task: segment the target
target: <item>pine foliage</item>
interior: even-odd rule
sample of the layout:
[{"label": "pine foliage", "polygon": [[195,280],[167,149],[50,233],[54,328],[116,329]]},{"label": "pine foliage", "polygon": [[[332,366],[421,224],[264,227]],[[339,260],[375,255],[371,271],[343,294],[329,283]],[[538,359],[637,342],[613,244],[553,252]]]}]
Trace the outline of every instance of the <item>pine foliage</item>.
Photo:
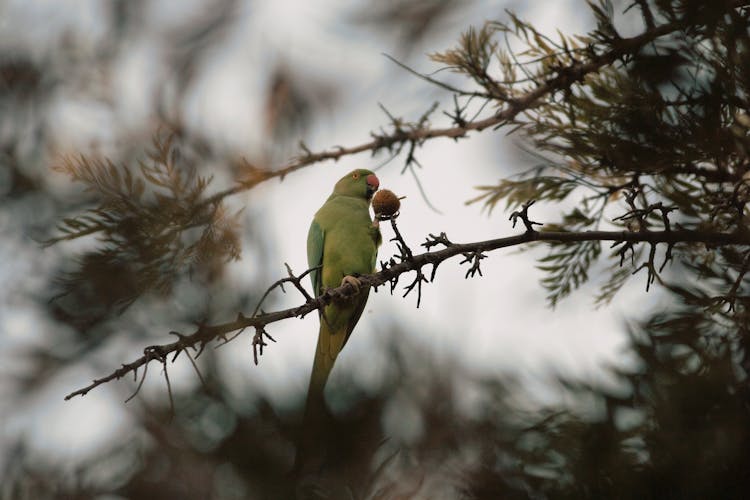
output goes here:
[{"label": "pine foliage", "polygon": [[[475,200],[490,210],[502,201],[511,210],[531,199],[561,204],[561,219],[548,225],[569,230],[608,229],[637,230],[667,228],[655,203],[669,208],[673,219],[683,229],[734,231],[745,228],[744,207],[750,195],[746,179],[750,141],[750,72],[750,44],[747,31],[748,9],[735,2],[698,2],[686,1],[624,4],[589,2],[598,27],[586,36],[566,36],[560,32],[555,40],[537,31],[532,24],[512,15],[510,23],[489,23],[482,29],[468,31],[457,48],[432,56],[480,85],[497,106],[510,106],[525,93],[552,82],[563,87],[551,97],[537,103],[510,124],[543,163],[511,179],[503,179],[493,186],[479,186],[481,193]],[[552,245],[540,268],[550,274],[543,281],[552,304],[587,280],[589,267],[600,256],[589,244]],[[618,33],[614,14],[625,7],[641,10],[644,32],[628,39]],[[616,265],[598,297],[599,304],[609,301],[629,276]],[[584,70],[605,61],[612,61],[594,72]],[[636,258],[630,264],[631,273],[644,263]],[[687,255],[702,250],[684,245],[682,251]],[[510,51],[511,42],[523,44],[525,50]],[[622,252],[611,253],[613,261],[621,260]]]},{"label": "pine foliage", "polygon": [[62,278],[63,294],[69,293],[83,285],[112,289],[105,284],[114,278],[121,283],[116,292],[104,300],[111,306],[126,307],[144,293],[152,291],[168,295],[177,281],[186,275],[199,275],[210,279],[219,275],[225,262],[240,258],[240,245],[236,214],[229,214],[222,203],[208,199],[205,192],[210,179],[197,174],[195,165],[179,154],[173,135],[164,137],[154,136],[152,148],[144,159],[138,160],[135,166],[117,165],[109,160],[84,156],[65,158],[56,169],[82,185],[93,201],[93,206],[80,215],[63,218],[58,227],[59,235],[47,240],[48,245],[95,234],[98,241],[97,248],[80,259],[79,267]]}]

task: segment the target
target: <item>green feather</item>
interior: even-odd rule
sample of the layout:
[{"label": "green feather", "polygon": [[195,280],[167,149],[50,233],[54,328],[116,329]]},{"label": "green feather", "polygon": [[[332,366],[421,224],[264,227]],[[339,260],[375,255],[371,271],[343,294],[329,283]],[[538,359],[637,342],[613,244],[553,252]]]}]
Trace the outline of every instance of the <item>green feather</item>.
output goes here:
[{"label": "green feather", "polygon": [[[312,269],[322,265],[323,250],[325,234],[315,219],[314,219],[311,224],[308,234],[307,245],[308,268]],[[310,274],[313,287],[313,291],[316,296],[322,293],[321,286],[321,273],[320,269],[314,269]]]}]

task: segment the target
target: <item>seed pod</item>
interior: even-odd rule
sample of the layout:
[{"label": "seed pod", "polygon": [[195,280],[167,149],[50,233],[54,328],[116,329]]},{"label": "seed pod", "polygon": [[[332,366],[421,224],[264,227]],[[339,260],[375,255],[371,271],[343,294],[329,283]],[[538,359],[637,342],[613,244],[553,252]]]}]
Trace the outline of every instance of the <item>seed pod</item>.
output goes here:
[{"label": "seed pod", "polygon": [[382,189],[376,192],[372,200],[372,205],[376,216],[384,216],[388,217],[392,216],[398,212],[400,207],[400,199],[391,191],[386,189]]}]

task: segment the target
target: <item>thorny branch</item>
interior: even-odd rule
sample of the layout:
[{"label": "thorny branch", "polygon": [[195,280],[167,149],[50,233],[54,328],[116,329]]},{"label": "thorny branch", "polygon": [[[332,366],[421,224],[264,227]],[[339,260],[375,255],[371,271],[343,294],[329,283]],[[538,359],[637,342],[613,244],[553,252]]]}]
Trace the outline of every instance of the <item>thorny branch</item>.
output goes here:
[{"label": "thorny branch", "polygon": [[[405,241],[396,224],[396,220],[399,214],[397,213],[391,216],[381,217],[382,220],[390,220],[395,237],[390,240],[396,243],[399,254],[392,256],[388,263],[382,263],[382,268],[386,269],[389,265],[394,266],[397,262],[396,258],[400,262],[405,262],[413,259],[413,252]],[[422,284],[428,282],[421,269],[419,268],[415,270],[416,275],[411,284],[405,286],[405,291],[402,297],[409,295],[413,290],[417,289],[417,309],[421,305]],[[390,290],[392,294],[398,283],[398,275],[390,280]]]},{"label": "thorny branch", "polygon": [[[587,241],[612,241],[616,244],[632,245],[638,243],[650,243],[651,247],[650,263],[648,280],[653,282],[655,270],[652,263],[657,243],[666,243],[670,248],[677,243],[701,243],[713,246],[736,245],[750,245],[750,235],[736,232],[717,232],[694,230],[644,231],[593,231],[571,232],[528,230],[520,235],[462,244],[451,242],[443,232],[437,236],[431,235],[423,245],[429,251],[402,259],[399,263],[392,259],[390,264],[379,272],[358,277],[364,287],[376,287],[395,280],[402,274],[413,271],[418,271],[418,280],[407,287],[412,289],[427,281],[421,270],[428,264],[433,266],[431,281],[438,265],[444,261],[460,255],[464,257],[463,263],[471,263],[467,277],[479,272],[479,261],[490,251],[537,241],[561,242],[565,243]],[[108,375],[94,380],[90,384],[67,395],[65,399],[86,395],[89,391],[103,384],[131,373],[138,379],[138,370],[147,366],[152,361],[156,360],[166,365],[169,355],[172,362],[183,352],[193,351],[198,357],[207,344],[218,339],[226,341],[227,334],[250,328],[256,329],[252,341],[256,361],[265,344],[265,338],[273,340],[264,329],[269,324],[293,317],[302,318],[312,311],[320,309],[335,300],[344,300],[356,293],[349,283],[325,292],[317,297],[310,297],[300,306],[268,313],[262,312],[247,317],[240,313],[234,321],[215,325],[199,324],[194,332],[188,335],[171,332],[179,338],[171,343],[146,347],[141,357],[130,363],[125,364]],[[299,276],[292,276],[279,281],[298,282],[309,270]],[[445,246],[442,250],[431,251],[437,245]]]}]

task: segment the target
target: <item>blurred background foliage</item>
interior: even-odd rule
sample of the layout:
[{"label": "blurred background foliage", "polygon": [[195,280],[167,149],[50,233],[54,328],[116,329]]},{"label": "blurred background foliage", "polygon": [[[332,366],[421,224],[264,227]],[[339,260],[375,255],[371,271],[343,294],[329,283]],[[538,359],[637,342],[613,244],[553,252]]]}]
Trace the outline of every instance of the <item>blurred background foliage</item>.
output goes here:
[{"label": "blurred background foliage", "polygon": [[[610,367],[606,385],[559,376],[546,382],[562,401],[542,406],[511,371],[499,377],[480,374],[413,341],[398,323],[378,325],[385,362],[376,384],[346,372],[328,390],[332,412],[327,466],[317,478],[290,477],[305,395],[291,393],[281,405],[224,366],[220,350],[207,349],[198,361],[202,381],[187,370],[171,372],[171,398],[155,365],[149,376],[156,382],[125,406],[124,431],[87,450],[50,450],[12,425],[36,401],[63,396],[58,380],[76,384],[88,364],[99,373],[117,366],[123,355],[199,321],[218,321],[252,309],[272,277],[263,264],[273,245],[264,240],[262,224],[232,198],[204,204],[208,184],[214,193],[246,174],[247,164],[268,168],[296,153],[298,140],[342,97],[342,83],[269,56],[262,66],[263,101],[252,118],[257,134],[247,150],[190,119],[205,75],[233,33],[243,2],[209,1],[181,16],[155,2],[120,0],[92,6],[82,2],[41,34],[43,8],[2,5],[8,16],[35,29],[2,29],[0,48],[0,226],[3,240],[2,397],[0,409],[7,416],[0,445],[0,497],[12,499],[77,498],[225,499],[314,497],[325,498],[743,498],[750,489],[750,402],[747,299],[742,293],[749,261],[746,250],[692,246],[676,254],[678,262],[663,275],[669,298],[653,317],[629,324],[628,367]],[[605,205],[623,202],[622,190],[635,187],[634,178],[680,208],[678,220],[685,228],[745,230],[749,74],[748,13],[734,2],[635,1],[629,22],[641,29],[665,22],[686,23],[677,35],[591,77],[585,89],[572,91],[518,120],[528,144],[543,155],[534,171],[481,189],[479,199],[491,208],[504,200],[512,209],[532,197],[561,202],[583,185],[594,197],[561,216],[560,227],[587,230],[610,218]],[[560,66],[612,46],[619,35],[609,19],[629,4],[596,3],[593,10],[598,27],[589,38],[576,40],[582,52],[562,51],[549,61],[549,43],[520,20],[466,32],[455,50],[433,57],[473,82],[496,107]],[[460,8],[453,2],[396,0],[353,7],[343,24],[398,40],[398,57],[414,61],[414,47],[430,47]],[[555,265],[545,282],[553,305],[584,282],[602,250],[558,245],[549,251]],[[507,54],[494,60],[493,34],[513,31],[530,44],[526,56],[544,61],[522,73]],[[147,63],[151,91],[134,102],[122,66]],[[255,274],[252,288],[227,276],[227,265],[241,253]],[[615,267],[601,297],[607,303],[630,274]],[[106,404],[122,406],[134,385],[121,384]],[[488,69],[518,83],[498,88]],[[38,332],[33,342],[10,338],[18,330]],[[51,173],[51,165],[69,173],[78,184]],[[105,422],[109,414],[101,409],[93,422]],[[36,318],[29,327],[18,311]],[[39,252],[52,238],[64,241]],[[701,43],[685,43],[692,36],[702,36]],[[660,218],[636,221],[654,226]],[[624,228],[634,221],[610,222]]]}]

